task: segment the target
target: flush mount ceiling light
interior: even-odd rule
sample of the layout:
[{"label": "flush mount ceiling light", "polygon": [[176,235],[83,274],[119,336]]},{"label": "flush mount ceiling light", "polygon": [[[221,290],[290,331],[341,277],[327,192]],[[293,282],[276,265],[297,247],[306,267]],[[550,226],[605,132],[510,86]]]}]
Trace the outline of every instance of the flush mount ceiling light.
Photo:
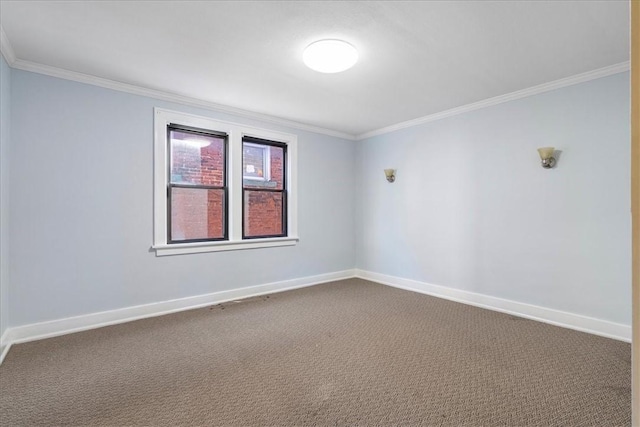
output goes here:
[{"label": "flush mount ceiling light", "polygon": [[316,71],[324,73],[335,73],[347,70],[353,66],[358,60],[358,52],[352,45],[342,40],[327,39],[315,42],[309,45],[305,50],[303,54],[303,62],[310,68]]}]

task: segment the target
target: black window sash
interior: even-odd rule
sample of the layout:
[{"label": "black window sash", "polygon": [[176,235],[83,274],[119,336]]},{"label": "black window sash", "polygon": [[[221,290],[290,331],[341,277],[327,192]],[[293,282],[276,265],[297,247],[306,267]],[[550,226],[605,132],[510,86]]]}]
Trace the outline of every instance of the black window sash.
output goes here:
[{"label": "black window sash", "polygon": [[[243,145],[245,142],[260,145],[272,146],[275,147],[282,148],[283,152],[283,181],[282,190],[262,188],[253,188],[245,189],[243,177],[242,190],[242,239],[245,240],[278,237],[286,237],[288,234],[287,207],[288,209],[287,196],[287,144],[283,143],[249,136],[245,136],[242,140]],[[245,232],[246,227],[245,220],[246,207],[245,190],[255,192],[274,192],[282,194],[282,206],[281,213],[282,233],[280,234],[268,235],[246,236]],[[242,159],[244,162],[244,153]]]},{"label": "black window sash", "polygon": [[[228,197],[227,171],[228,167],[228,134],[175,124],[169,124],[167,127],[167,139],[168,151],[167,174],[168,178],[167,187],[167,244],[204,242],[211,241],[221,241],[228,240],[228,214],[229,210]],[[172,158],[171,139],[170,137],[171,131],[179,131],[189,133],[196,135],[210,136],[219,138],[223,138],[223,164],[224,169],[222,186],[214,186],[195,184],[176,184],[171,182],[171,170]],[[219,238],[202,238],[194,239],[172,240],[171,234],[172,226],[171,197],[173,188],[185,188],[206,190],[213,189],[220,189],[224,190],[223,203],[224,206],[222,214],[223,226],[223,237]]]}]

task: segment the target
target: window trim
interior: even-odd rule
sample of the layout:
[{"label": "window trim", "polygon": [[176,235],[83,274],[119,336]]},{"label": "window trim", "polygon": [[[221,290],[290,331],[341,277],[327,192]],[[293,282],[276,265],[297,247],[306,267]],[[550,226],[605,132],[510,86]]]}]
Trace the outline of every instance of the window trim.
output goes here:
[{"label": "window trim", "polygon": [[[151,247],[158,256],[248,249],[295,245],[298,241],[297,210],[297,139],[296,135],[229,122],[158,108],[154,108],[154,167],[153,230],[153,243]],[[169,158],[167,126],[172,124],[209,130],[227,134],[228,240],[181,243],[168,243],[167,206],[168,162]],[[285,169],[287,172],[285,176],[287,192],[286,202],[287,214],[286,229],[288,235],[283,237],[242,239],[243,204],[242,193],[243,187],[242,142],[244,137],[268,140],[286,144],[287,152]]]}]

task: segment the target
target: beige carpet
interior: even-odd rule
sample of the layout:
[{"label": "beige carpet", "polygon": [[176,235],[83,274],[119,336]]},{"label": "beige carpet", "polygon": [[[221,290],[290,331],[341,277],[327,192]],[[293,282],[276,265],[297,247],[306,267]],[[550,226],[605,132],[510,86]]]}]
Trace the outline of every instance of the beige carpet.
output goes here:
[{"label": "beige carpet", "polygon": [[612,340],[354,279],[297,290],[14,346],[0,369],[0,422],[3,426],[58,425],[239,425],[294,425],[367,426],[380,425],[471,426],[630,426],[630,344]]}]

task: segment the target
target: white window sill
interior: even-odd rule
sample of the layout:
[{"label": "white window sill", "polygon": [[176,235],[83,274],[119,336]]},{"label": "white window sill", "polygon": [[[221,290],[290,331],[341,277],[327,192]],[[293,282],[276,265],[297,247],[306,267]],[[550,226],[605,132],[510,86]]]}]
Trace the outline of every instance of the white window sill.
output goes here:
[{"label": "white window sill", "polygon": [[299,239],[298,237],[279,237],[277,238],[268,238],[252,240],[232,241],[199,242],[193,243],[182,243],[159,245],[153,245],[152,249],[156,251],[156,256],[165,256],[185,254],[211,252],[239,250],[285,246],[291,246],[296,245]]}]

